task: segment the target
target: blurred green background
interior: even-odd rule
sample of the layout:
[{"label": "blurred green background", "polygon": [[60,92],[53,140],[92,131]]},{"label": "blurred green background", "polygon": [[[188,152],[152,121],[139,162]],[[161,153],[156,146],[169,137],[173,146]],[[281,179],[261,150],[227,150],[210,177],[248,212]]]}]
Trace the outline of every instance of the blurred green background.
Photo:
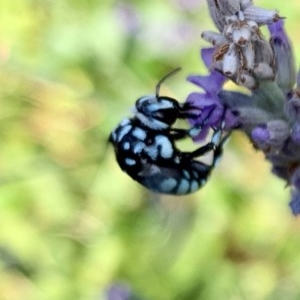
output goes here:
[{"label": "blurred green background", "polygon": [[[109,287],[117,283],[126,286],[142,299],[155,300],[284,299],[300,299],[300,222],[290,214],[288,206],[289,192],[284,183],[270,174],[268,164],[260,153],[256,153],[242,135],[235,133],[227,145],[223,159],[208,183],[201,191],[186,197],[162,197],[151,194],[121,172],[114,158],[113,150],[105,144],[109,133],[123,117],[130,115],[130,108],[138,97],[152,92],[156,83],[164,74],[180,65],[184,70],[168,81],[162,91],[184,101],[185,96],[198,89],[184,80],[187,75],[207,72],[199,58],[199,49],[207,45],[200,38],[201,30],[215,28],[209,19],[206,3],[200,0],[134,1],[116,2],[105,0],[0,0],[0,98],[0,300],[45,300],[106,299],[105,294]],[[255,4],[268,8],[276,8],[287,18],[286,25],[296,49],[300,49],[299,23],[300,15],[300,0],[279,1],[257,0]],[[297,62],[300,62],[300,51],[295,51]]]}]

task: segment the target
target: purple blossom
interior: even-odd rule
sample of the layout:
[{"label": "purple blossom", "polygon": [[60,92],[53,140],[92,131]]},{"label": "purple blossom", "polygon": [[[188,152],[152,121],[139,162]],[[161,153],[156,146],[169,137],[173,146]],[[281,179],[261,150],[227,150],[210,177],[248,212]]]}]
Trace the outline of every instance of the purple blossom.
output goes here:
[{"label": "purple blossom", "polygon": [[252,134],[252,139],[258,144],[263,144],[270,139],[270,134],[268,129],[266,125],[264,124],[262,125],[260,125],[253,129]]},{"label": "purple blossom", "polygon": [[[201,109],[201,113],[198,120],[190,119],[191,125],[204,124],[203,129],[199,135],[195,140],[203,140],[206,136],[208,132],[211,127],[219,127],[224,118],[225,124],[225,128],[231,128],[237,125],[237,119],[234,115],[230,110],[224,112],[225,108],[220,101],[218,94],[221,90],[227,78],[219,72],[212,70],[208,76],[192,75],[187,78],[188,81],[196,85],[201,88],[205,92],[196,92],[192,93],[188,96],[186,101],[193,106],[197,107]],[[214,49],[212,48],[201,49],[201,56],[204,63],[208,68],[212,63],[212,56]]]},{"label": "purple blossom", "polygon": [[[191,75],[186,79],[201,88],[203,92],[192,92],[185,100],[200,109],[201,113],[197,119],[190,119],[191,124],[204,124],[204,128],[197,140],[203,140],[207,135],[210,128],[219,127],[225,123],[225,131],[232,132],[238,129],[246,134],[256,149],[262,151],[267,159],[271,164],[273,173],[286,181],[292,190],[290,206],[295,215],[300,214],[300,74],[298,74],[297,86],[295,88],[296,78],[295,63],[291,44],[284,28],[284,22],[276,10],[268,10],[254,6],[251,0],[230,0],[222,2],[207,0],[212,18],[219,32],[205,31],[202,35],[203,39],[212,44],[213,48],[201,50],[201,57],[209,71],[208,75]],[[226,80],[231,80],[249,90],[249,94],[232,91],[226,91],[222,88]],[[261,27],[267,25],[270,33],[270,40],[265,39],[261,31]]]},{"label": "purple blossom", "polygon": [[272,38],[276,44],[277,43],[281,44],[283,43],[288,45],[290,43],[287,35],[284,29],[284,20],[282,19],[275,22],[271,22],[273,23],[268,24],[268,28],[272,36]]}]

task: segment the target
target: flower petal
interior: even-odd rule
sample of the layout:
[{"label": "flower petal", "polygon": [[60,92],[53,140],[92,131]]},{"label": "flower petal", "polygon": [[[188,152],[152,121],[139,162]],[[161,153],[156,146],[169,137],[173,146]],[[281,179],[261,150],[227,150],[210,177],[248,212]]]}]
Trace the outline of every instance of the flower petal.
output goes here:
[{"label": "flower petal", "polygon": [[216,49],[212,47],[210,48],[205,48],[201,49],[201,56],[202,60],[206,66],[208,70],[209,69],[210,69],[213,62],[212,58],[213,56],[213,54],[215,50]]},{"label": "flower petal", "polygon": [[226,80],[226,78],[221,74],[219,72],[213,71],[210,75],[206,76],[196,75],[191,75],[187,77],[187,80],[192,83],[200,87],[204,90],[209,94],[212,95],[216,95],[221,89],[223,85]]}]

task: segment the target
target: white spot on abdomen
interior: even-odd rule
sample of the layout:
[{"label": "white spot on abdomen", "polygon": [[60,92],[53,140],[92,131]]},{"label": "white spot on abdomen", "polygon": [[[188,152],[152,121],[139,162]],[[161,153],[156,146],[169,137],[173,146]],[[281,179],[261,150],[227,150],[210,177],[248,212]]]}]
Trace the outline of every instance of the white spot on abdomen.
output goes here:
[{"label": "white spot on abdomen", "polygon": [[192,181],[191,185],[190,192],[194,192],[199,189],[199,185],[197,181]]},{"label": "white spot on abdomen", "polygon": [[177,184],[177,181],[173,178],[169,178],[161,182],[160,186],[161,190],[161,192],[169,192],[173,190],[171,189],[174,189]]},{"label": "white spot on abdomen", "polygon": [[201,180],[200,185],[203,186],[206,184],[207,180],[206,179],[202,179],[204,180]]},{"label": "white spot on abdomen", "polygon": [[154,145],[150,146],[149,146],[145,148],[145,152],[154,160],[156,159],[158,154],[158,150],[156,146]]},{"label": "white spot on abdomen", "polygon": [[137,127],[132,131],[132,135],[138,139],[142,141],[146,139],[146,132],[142,129],[138,127]]},{"label": "white spot on abdomen", "polygon": [[121,125],[122,127],[130,123],[130,120],[127,118],[123,119],[120,123],[120,127]]},{"label": "white spot on abdomen", "polygon": [[130,166],[137,164],[136,163],[136,161],[134,159],[126,158],[125,161],[126,164]]},{"label": "white spot on abdomen", "polygon": [[121,127],[120,133],[119,131],[117,138],[119,143],[127,133],[131,130],[132,126],[131,125],[128,125],[124,126],[122,129]]},{"label": "white spot on abdomen", "polygon": [[177,187],[177,192],[178,194],[182,194],[182,195],[187,193],[189,190],[190,185],[189,184],[188,180],[184,179],[182,179],[179,184],[178,189]]},{"label": "white spot on abdomen", "polygon": [[172,144],[169,139],[165,136],[161,135],[159,135],[155,137],[155,145],[157,148],[160,147],[160,155],[164,158],[171,158],[173,154],[173,148]]},{"label": "white spot on abdomen", "polygon": [[133,149],[133,153],[136,154],[141,153],[144,148],[145,148],[145,144],[141,142],[137,142],[134,146]]},{"label": "white spot on abdomen", "polygon": [[191,178],[190,174],[187,170],[183,170],[183,175],[184,173],[185,178],[190,179]]},{"label": "white spot on abdomen", "polygon": [[123,149],[125,150],[129,150],[130,148],[130,143],[128,142],[124,142],[123,145]]},{"label": "white spot on abdomen", "polygon": [[193,178],[194,176],[197,180],[199,177],[199,176],[198,172],[197,172],[193,170],[192,172],[193,174]]}]

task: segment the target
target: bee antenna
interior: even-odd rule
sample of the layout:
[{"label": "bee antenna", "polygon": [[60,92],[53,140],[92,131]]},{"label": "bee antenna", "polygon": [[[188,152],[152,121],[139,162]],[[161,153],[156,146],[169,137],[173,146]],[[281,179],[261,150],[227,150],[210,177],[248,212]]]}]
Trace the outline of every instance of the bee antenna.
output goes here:
[{"label": "bee antenna", "polygon": [[163,78],[160,79],[156,86],[156,98],[160,98],[159,97],[160,88],[162,84],[165,80],[181,70],[181,67],[179,67],[175,69],[166,74]]}]

